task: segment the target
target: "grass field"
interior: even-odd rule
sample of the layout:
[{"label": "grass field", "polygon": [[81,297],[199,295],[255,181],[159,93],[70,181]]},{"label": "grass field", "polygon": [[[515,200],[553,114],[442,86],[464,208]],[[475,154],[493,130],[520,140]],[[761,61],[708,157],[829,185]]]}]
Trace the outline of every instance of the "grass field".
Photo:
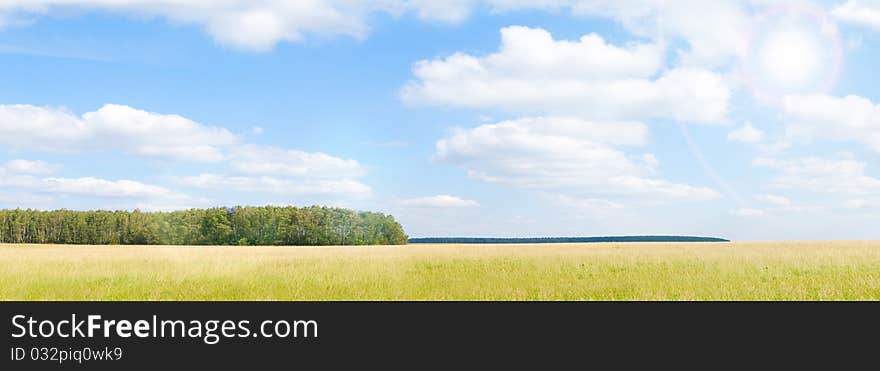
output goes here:
[{"label": "grass field", "polygon": [[131,247],[0,245],[0,299],[5,300],[880,300],[880,242],[784,243],[677,244],[673,243],[635,244],[475,245],[412,245],[405,247],[243,247]]}]

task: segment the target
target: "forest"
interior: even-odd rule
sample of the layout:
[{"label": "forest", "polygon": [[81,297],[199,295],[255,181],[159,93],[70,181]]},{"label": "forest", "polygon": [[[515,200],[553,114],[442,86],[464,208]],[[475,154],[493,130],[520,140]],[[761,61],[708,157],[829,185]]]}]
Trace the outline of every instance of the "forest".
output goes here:
[{"label": "forest", "polygon": [[249,246],[286,245],[309,246],[334,245],[404,245],[408,238],[401,226],[392,216],[378,213],[315,206],[302,208],[265,206],[267,207],[226,207],[165,212],[119,211],[84,211],[64,210],[45,211],[26,209],[0,210],[0,243],[123,245],[240,245]]}]

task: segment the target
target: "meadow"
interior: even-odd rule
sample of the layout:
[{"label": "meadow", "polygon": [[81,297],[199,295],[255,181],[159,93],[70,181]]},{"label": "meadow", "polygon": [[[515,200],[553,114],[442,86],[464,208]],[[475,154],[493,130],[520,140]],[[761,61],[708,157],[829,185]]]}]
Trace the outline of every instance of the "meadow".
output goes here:
[{"label": "meadow", "polygon": [[775,242],[771,243],[642,243],[523,245],[425,245],[365,247],[167,247],[35,245],[0,245],[0,300],[880,300],[880,242]]}]

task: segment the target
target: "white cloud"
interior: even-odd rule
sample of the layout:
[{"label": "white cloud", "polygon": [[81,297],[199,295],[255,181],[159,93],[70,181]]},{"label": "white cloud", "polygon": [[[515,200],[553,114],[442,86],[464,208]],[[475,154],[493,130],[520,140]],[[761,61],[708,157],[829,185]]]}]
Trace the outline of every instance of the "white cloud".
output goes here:
[{"label": "white cloud", "polygon": [[325,195],[361,197],[371,193],[371,188],[355,179],[362,176],[366,173],[358,161],[345,159],[318,152],[308,152],[284,149],[276,147],[248,144],[230,148],[228,156],[229,174],[214,174],[208,173],[180,178],[180,184],[190,187],[216,191],[228,191],[289,196],[294,195]]},{"label": "white cloud", "polygon": [[766,212],[763,210],[751,208],[743,208],[732,211],[732,214],[741,217],[760,217],[766,215]]},{"label": "white cloud", "polygon": [[222,147],[236,143],[236,137],[227,130],[222,128],[205,126],[180,116],[159,114],[135,109],[127,106],[108,104],[96,111],[86,113],[79,117],[60,109],[25,105],[0,105],[0,144],[9,149],[17,150],[67,152],[84,151],[118,150],[135,155],[201,162],[215,162],[223,159]]},{"label": "white cloud", "polygon": [[[540,152],[549,146],[535,139],[545,137],[562,139],[567,144],[577,143],[583,139],[595,143],[625,146],[641,146],[647,141],[648,131],[642,123],[633,121],[609,122],[596,122],[570,117],[534,117],[500,122],[496,124],[487,124],[471,129],[457,130],[452,136],[437,143],[437,156],[453,160],[455,155],[469,156],[486,150],[479,145],[487,142],[497,146],[514,145],[525,148],[534,148]],[[517,143],[503,140],[512,138],[518,139]],[[564,153],[565,147],[557,150]]]},{"label": "white cloud", "polygon": [[783,152],[787,150],[792,147],[792,143],[787,140],[777,140],[772,142],[768,142],[758,147],[762,151],[766,154],[778,154]]},{"label": "white cloud", "polygon": [[180,180],[181,185],[202,189],[220,191],[253,192],[288,196],[301,195],[334,195],[367,196],[371,191],[369,187],[353,179],[326,179],[288,178],[268,176],[236,176],[212,174],[202,174],[197,176],[185,177]]},{"label": "white cloud", "polygon": [[74,194],[91,196],[106,197],[147,198],[173,198],[180,197],[170,190],[162,187],[142,183],[137,181],[127,180],[120,180],[114,181],[90,177],[84,177],[82,178],[47,178],[41,180],[41,191],[56,193]]},{"label": "white cloud", "polygon": [[759,158],[754,161],[755,165],[779,170],[780,174],[773,178],[770,183],[771,188],[798,190],[849,197],[869,195],[880,195],[880,179],[869,176],[866,172],[866,163],[853,159],[827,159],[815,157],[807,157],[785,160],[770,158]]},{"label": "white cloud", "polygon": [[823,218],[829,218],[833,216],[858,215],[853,213],[874,212],[880,209],[880,179],[869,174],[867,164],[854,158],[852,155],[844,153],[835,158],[806,157],[786,159],[770,158],[755,158],[754,165],[779,171],[767,184],[767,188],[800,193],[799,202],[795,202],[786,197],[773,194],[757,195],[756,199],[766,204],[766,211],[781,215],[786,213],[789,217],[800,216],[808,213]]},{"label": "white cloud", "polygon": [[415,64],[413,72],[416,78],[403,88],[402,97],[406,102],[481,108],[501,108],[511,112],[531,114],[564,114],[604,120],[639,120],[651,118],[673,118],[677,120],[710,123],[720,122],[726,116],[730,90],[721,76],[705,70],[686,68],[665,71],[656,79],[652,79],[662,68],[663,48],[653,44],[632,44],[621,47],[608,44],[596,34],[586,35],[576,42],[554,40],[546,30],[522,27],[502,28],[502,43],[498,52],[481,57],[460,53],[442,59],[421,61]]},{"label": "white cloud", "polygon": [[872,0],[850,0],[838,6],[831,11],[832,15],[840,20],[868,27],[880,31],[880,1]]},{"label": "white cloud", "polygon": [[281,42],[299,42],[309,34],[330,35],[343,35],[359,38],[365,37],[369,31],[368,18],[375,13],[384,13],[397,16],[411,12],[421,19],[453,23],[461,21],[469,16],[473,7],[482,1],[476,0],[305,0],[134,0],[0,0],[0,27],[13,23],[15,19],[64,12],[71,9],[82,11],[95,11],[153,17],[162,17],[177,23],[199,25],[218,42],[238,48],[259,51],[268,51]]},{"label": "white cloud", "polygon": [[656,160],[651,156],[631,158],[613,146],[634,146],[643,143],[646,131],[643,125],[636,122],[598,123],[568,118],[528,118],[467,129],[458,129],[450,136],[437,142],[435,158],[440,161],[463,166],[472,178],[494,183],[506,184],[522,188],[561,194],[586,199],[615,197],[628,198],[637,197],[661,201],[670,199],[687,200],[708,200],[718,198],[719,194],[711,189],[674,183],[645,176],[656,166]]},{"label": "white cloud", "polygon": [[544,194],[543,196],[548,200],[552,202],[559,207],[569,208],[577,210],[586,211],[590,212],[593,216],[605,215],[607,212],[627,208],[624,204],[603,199],[593,198],[574,197],[563,194]]},{"label": "white cloud", "polygon": [[574,15],[603,17],[613,19],[633,34],[653,40],[661,40],[672,44],[676,41],[683,41],[684,46],[675,49],[679,56],[679,65],[688,66],[725,67],[730,65],[747,53],[751,28],[756,14],[779,5],[792,5],[788,0],[677,0],[673,1],[665,0],[485,0],[494,11],[504,11],[530,9],[541,9],[551,11],[568,11]]},{"label": "white cloud", "polygon": [[[744,53],[748,42],[747,38],[751,17],[750,10],[782,2],[777,0],[717,0],[713,1],[695,0],[485,0],[473,0],[469,2],[471,7],[487,4],[494,12],[500,12],[530,9],[553,11],[567,11],[575,15],[607,17],[618,22],[629,31],[637,35],[657,40],[683,40],[687,45],[679,51],[682,63],[719,66],[730,62]],[[463,0],[455,1],[455,9],[459,19],[463,19],[466,15],[463,11]]]},{"label": "white cloud", "polygon": [[50,164],[43,161],[34,161],[18,159],[14,160],[11,160],[0,166],[0,176],[4,176],[4,173],[16,174],[45,175],[51,174],[62,168],[62,165]]},{"label": "white cloud", "polygon": [[[687,49],[680,51],[682,62],[691,65],[722,65],[743,54],[747,44],[747,36],[750,16],[746,9],[748,1],[732,0],[718,0],[714,1],[694,0],[569,0],[556,3],[566,3],[575,14],[598,15],[615,19],[630,31],[636,34],[657,39],[683,39],[688,45]],[[752,5],[759,1],[751,1]]]},{"label": "white cloud", "polygon": [[880,205],[880,202],[862,199],[851,199],[853,200],[848,200],[844,202],[843,207],[847,209],[851,209],[855,210],[857,209],[874,208]]},{"label": "white cloud", "polygon": [[[610,45],[600,36],[594,33],[588,34],[575,41],[555,40],[550,32],[542,29],[519,26],[511,26],[501,29],[501,44],[498,52],[479,58],[470,57],[483,69],[489,70],[497,77],[548,79],[573,79],[596,80],[628,78],[648,78],[657,73],[663,65],[664,49],[663,45],[632,42],[623,46]],[[457,67],[451,63],[449,67]]]},{"label": "white cloud", "polygon": [[[7,0],[0,2],[0,27],[14,23],[19,19],[48,14],[63,13],[71,9],[165,18],[174,22],[199,25],[218,42],[235,47],[260,51],[272,49],[278,42],[299,42],[309,34],[344,35],[362,39],[369,31],[368,17],[378,12],[397,16],[410,13],[424,20],[455,23],[466,19],[474,9],[486,7],[495,12],[525,10],[566,11],[576,15],[599,16],[613,19],[635,34],[657,40],[684,40],[687,46],[680,51],[682,61],[688,64],[722,64],[742,53],[746,43],[749,15],[746,10],[749,6],[773,1],[718,0],[709,2],[700,0],[463,0],[259,0],[31,0]],[[845,14],[862,15],[868,7],[857,7]]]},{"label": "white cloud", "polygon": [[480,205],[477,201],[465,199],[459,197],[448,195],[437,195],[426,197],[408,199],[400,201],[400,205],[407,207],[428,208],[466,208],[479,207]]},{"label": "white cloud", "polygon": [[399,1],[381,0],[350,1],[346,0],[263,0],[259,1],[241,0],[122,0],[7,0],[0,3],[0,17],[5,13],[9,17],[18,14],[34,15],[62,12],[68,9],[163,17],[175,22],[200,25],[218,42],[235,47],[260,51],[269,50],[281,41],[301,41],[306,34],[337,34],[362,37],[367,33],[366,16],[373,11],[383,11],[395,13],[405,10]]},{"label": "white cloud", "polygon": [[788,96],[783,99],[783,108],[788,122],[786,130],[788,136],[793,140],[808,142],[818,139],[826,139],[861,142],[875,151],[880,152],[880,105],[876,105],[869,100],[860,96],[850,95],[842,98],[821,94]]},{"label": "white cloud", "polygon": [[[230,168],[234,175],[206,175],[186,177],[184,184],[204,189],[231,190],[289,195],[298,194],[336,194],[363,195],[370,192],[369,187],[353,179],[365,174],[361,166],[356,160],[338,158],[327,154],[240,143],[237,137],[224,128],[206,126],[180,116],[153,113],[119,105],[106,105],[100,109],[78,117],[63,110],[25,105],[0,105],[0,144],[11,150],[67,152],[119,151],[134,155],[197,162],[222,162]],[[3,183],[45,192],[114,197],[164,198],[167,202],[172,192],[166,189],[131,181],[109,181],[90,177],[70,179],[66,178],[39,179],[22,174],[45,175],[57,170],[56,166],[34,161],[14,160],[0,167],[0,175],[11,174]],[[159,208],[177,203],[154,203]]]},{"label": "white cloud", "polygon": [[771,194],[763,194],[761,195],[755,195],[755,199],[763,202],[778,206],[786,206],[791,205],[791,201],[787,198],[783,196]]},{"label": "white cloud", "polygon": [[0,181],[0,186],[7,188],[17,188],[33,190],[37,192],[104,197],[149,198],[175,198],[180,196],[165,188],[130,180],[119,180],[115,181],[90,177],[76,178],[60,178],[56,177],[44,178],[38,178],[31,175],[13,175],[3,177]]},{"label": "white cloud", "polygon": [[[268,175],[278,177],[316,178],[325,179],[337,178],[346,180],[363,175],[364,171],[358,161],[336,157],[323,153],[316,153],[251,144],[239,144],[239,139],[227,130],[219,127],[209,127],[177,115],[167,115],[148,112],[121,105],[106,105],[97,111],[77,117],[63,110],[24,105],[0,105],[0,143],[13,150],[63,152],[116,150],[135,155],[196,162],[226,162],[237,173],[249,175]],[[34,162],[18,162],[7,164],[20,169],[28,167],[35,171],[49,171],[48,165]]]},{"label": "white cloud", "polygon": [[311,153],[298,150],[289,150],[276,147],[253,145],[245,145],[231,149],[229,158],[232,168],[241,174],[281,176],[312,178],[348,178],[361,176],[364,172],[359,163],[355,160],[338,158],[324,153]]},{"label": "white cloud", "polygon": [[465,19],[470,15],[473,5],[479,1],[475,0],[445,0],[441,1],[433,0],[411,0],[407,1],[398,1],[398,3],[407,3],[410,8],[421,18],[430,20],[434,20],[451,23],[459,22]]},{"label": "white cloud", "polygon": [[754,127],[750,122],[746,122],[743,126],[732,131],[727,136],[728,140],[738,142],[749,144],[755,144],[759,143],[763,140],[764,134],[762,131]]}]

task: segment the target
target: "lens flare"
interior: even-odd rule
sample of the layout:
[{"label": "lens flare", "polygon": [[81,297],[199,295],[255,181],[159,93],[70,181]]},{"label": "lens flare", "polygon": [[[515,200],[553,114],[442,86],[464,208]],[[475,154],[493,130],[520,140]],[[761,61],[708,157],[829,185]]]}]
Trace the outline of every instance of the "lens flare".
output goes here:
[{"label": "lens flare", "polygon": [[821,72],[820,68],[822,64],[819,60],[821,51],[815,40],[806,33],[793,29],[779,30],[768,36],[759,53],[760,72],[773,80],[773,84],[788,89],[800,89],[809,86]]},{"label": "lens flare", "polygon": [[755,97],[770,104],[778,104],[785,95],[829,92],[836,85],[842,63],[842,44],[839,32],[831,19],[822,11],[815,8],[800,6],[773,9],[759,16],[752,25],[746,52],[743,56],[740,67],[743,78]]}]

